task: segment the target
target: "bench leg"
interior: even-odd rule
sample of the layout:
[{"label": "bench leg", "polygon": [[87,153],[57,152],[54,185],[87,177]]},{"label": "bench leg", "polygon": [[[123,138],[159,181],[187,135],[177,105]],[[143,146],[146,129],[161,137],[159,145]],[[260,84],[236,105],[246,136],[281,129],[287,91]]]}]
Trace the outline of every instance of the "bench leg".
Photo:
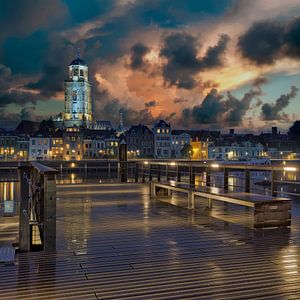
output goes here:
[{"label": "bench leg", "polygon": [[212,199],[210,198],[208,198],[208,207],[211,211],[212,207]]},{"label": "bench leg", "polygon": [[190,191],[188,193],[188,209],[193,209],[195,208],[194,193]]},{"label": "bench leg", "polygon": [[156,197],[156,188],[154,183],[152,182],[150,182],[150,197]]},{"label": "bench leg", "polygon": [[172,193],[171,189],[168,189],[167,192],[167,196],[172,198]]}]

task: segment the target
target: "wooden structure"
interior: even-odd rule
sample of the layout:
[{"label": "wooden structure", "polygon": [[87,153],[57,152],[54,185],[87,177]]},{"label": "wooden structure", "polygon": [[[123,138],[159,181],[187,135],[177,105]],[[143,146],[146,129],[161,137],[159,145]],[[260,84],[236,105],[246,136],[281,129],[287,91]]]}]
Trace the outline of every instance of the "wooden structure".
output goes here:
[{"label": "wooden structure", "polygon": [[253,208],[253,224],[254,228],[289,226],[291,225],[291,200],[286,198],[273,197],[250,193],[242,192],[230,192],[217,188],[203,187],[195,188],[179,183],[160,183],[151,181],[150,184],[150,193],[151,197],[156,197],[159,190],[163,190],[165,195],[172,196],[172,192],[178,192],[187,194],[188,203],[187,207],[190,209],[195,209],[195,196],[196,196],[208,199],[208,206],[211,210],[213,201],[219,201],[243,206]]},{"label": "wooden structure", "polygon": [[56,247],[56,187],[55,178],[56,170],[35,162],[28,164],[21,164],[18,168],[20,187],[20,210],[19,233],[19,251],[26,251],[41,250],[46,251],[55,251]]}]

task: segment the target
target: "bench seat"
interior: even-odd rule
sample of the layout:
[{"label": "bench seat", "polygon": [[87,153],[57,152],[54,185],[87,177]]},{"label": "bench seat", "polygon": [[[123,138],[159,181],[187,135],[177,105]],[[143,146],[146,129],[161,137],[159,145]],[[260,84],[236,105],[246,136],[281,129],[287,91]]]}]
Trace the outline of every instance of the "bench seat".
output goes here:
[{"label": "bench seat", "polygon": [[232,192],[222,189],[214,187],[196,187],[198,188],[191,187],[187,184],[172,181],[163,183],[161,182],[156,182],[150,181],[150,194],[152,197],[156,197],[158,189],[164,190],[168,196],[172,196],[172,192],[177,192],[186,193],[188,196],[188,209],[195,209],[195,196],[203,197],[208,199],[208,207],[212,209],[212,201],[220,201],[253,208],[254,214],[253,213],[254,221],[254,228],[270,227],[289,226],[291,225],[291,200],[287,198],[267,196],[258,194],[242,192]]}]

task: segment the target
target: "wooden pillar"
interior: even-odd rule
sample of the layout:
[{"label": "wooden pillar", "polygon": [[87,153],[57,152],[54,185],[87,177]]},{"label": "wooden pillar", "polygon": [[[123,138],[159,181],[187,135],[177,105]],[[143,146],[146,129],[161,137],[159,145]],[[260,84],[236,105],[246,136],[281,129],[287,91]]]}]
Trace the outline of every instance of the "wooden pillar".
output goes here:
[{"label": "wooden pillar", "polygon": [[24,252],[30,251],[30,226],[29,222],[30,206],[29,208],[30,202],[30,188],[27,179],[30,180],[31,167],[28,165],[18,166],[18,173],[20,189],[20,200],[19,223],[19,251]]},{"label": "wooden pillar", "polygon": [[250,171],[249,169],[245,169],[245,191],[246,193],[250,193]]},{"label": "wooden pillar", "polygon": [[45,174],[44,177],[44,214],[44,251],[48,252],[52,252],[56,251],[56,191],[55,174]]},{"label": "wooden pillar", "polygon": [[271,172],[271,192],[273,197],[277,197],[277,191],[276,176],[276,172],[277,171],[273,170]]},{"label": "wooden pillar", "polygon": [[228,177],[229,170],[226,168],[223,169],[224,171],[223,177],[224,181],[223,187],[225,191],[226,190],[227,192],[228,188],[228,179],[229,175]]},{"label": "wooden pillar", "polygon": [[211,171],[209,167],[207,167],[206,170],[206,185],[207,187],[211,186]]}]

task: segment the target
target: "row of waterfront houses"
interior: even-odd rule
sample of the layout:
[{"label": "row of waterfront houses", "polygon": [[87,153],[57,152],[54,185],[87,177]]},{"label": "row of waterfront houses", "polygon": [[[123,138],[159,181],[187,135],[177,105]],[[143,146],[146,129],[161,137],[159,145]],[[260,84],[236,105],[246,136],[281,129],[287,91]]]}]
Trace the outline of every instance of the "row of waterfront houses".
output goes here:
[{"label": "row of waterfront houses", "polygon": [[[266,157],[271,158],[284,158],[281,150],[273,146],[269,147],[251,137],[245,138],[244,136],[240,138],[233,133],[229,135],[223,135],[218,131],[177,130],[172,128],[170,123],[160,120],[154,124],[153,129],[141,124],[132,126],[126,131],[114,130],[111,126],[98,129],[88,129],[75,126],[63,129],[47,124],[38,124],[34,122],[24,121],[13,131],[0,130],[0,160],[71,160],[114,158],[118,158],[119,143],[123,140],[127,143],[128,159],[143,158],[152,158],[163,159],[174,158],[181,159],[186,158],[200,160],[210,159],[219,160],[237,160]],[[284,154],[291,156],[293,150],[287,150]]]}]

